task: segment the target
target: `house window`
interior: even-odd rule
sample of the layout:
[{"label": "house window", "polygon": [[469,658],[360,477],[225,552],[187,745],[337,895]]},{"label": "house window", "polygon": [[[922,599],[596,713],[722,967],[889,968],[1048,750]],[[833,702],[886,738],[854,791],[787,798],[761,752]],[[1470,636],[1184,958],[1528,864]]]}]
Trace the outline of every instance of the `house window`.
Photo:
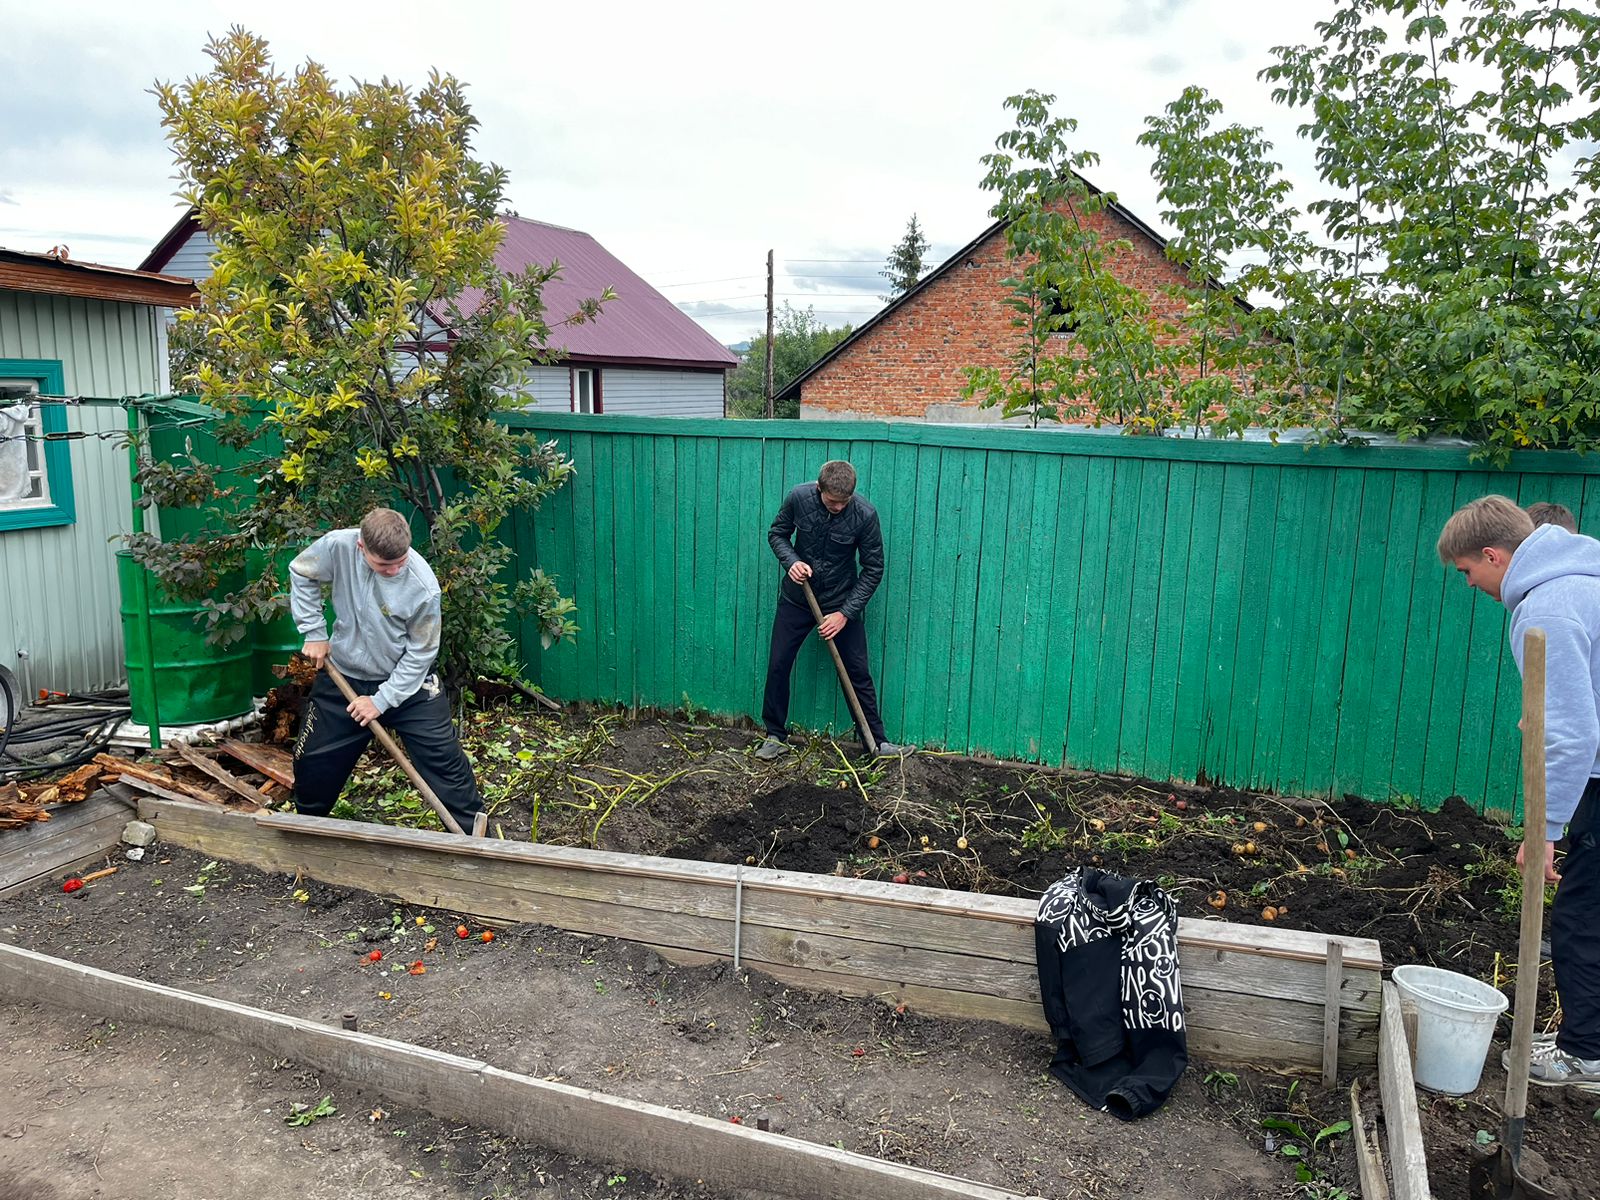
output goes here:
[{"label": "house window", "polygon": [[571,410],[577,413],[599,413],[603,412],[600,372],[595,368],[571,368]]},{"label": "house window", "polygon": [[70,457],[66,440],[47,440],[50,435],[66,432],[67,420],[63,406],[40,404],[35,396],[64,394],[62,365],[56,360],[0,360],[0,531],[69,524],[75,520]]}]

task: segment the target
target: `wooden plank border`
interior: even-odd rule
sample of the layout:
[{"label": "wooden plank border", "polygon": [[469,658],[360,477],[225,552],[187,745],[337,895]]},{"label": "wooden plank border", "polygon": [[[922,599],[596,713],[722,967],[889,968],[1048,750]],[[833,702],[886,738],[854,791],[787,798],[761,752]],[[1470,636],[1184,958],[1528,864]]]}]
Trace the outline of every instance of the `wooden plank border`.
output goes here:
[{"label": "wooden plank border", "polygon": [[55,1007],[125,1021],[152,1023],[235,1043],[300,1063],[448,1120],[471,1123],[598,1163],[620,1162],[662,1176],[729,1189],[753,1187],[793,1197],[854,1200],[867,1194],[893,1200],[1021,1200],[1018,1193],[944,1174],[885,1161],[699,1115],[505,1071],[480,1061],[146,982],[6,945],[0,945],[0,996],[21,1004],[48,995]]},{"label": "wooden plank border", "polygon": [[135,817],[135,802],[130,793],[102,789],[82,801],[51,808],[51,819],[0,833],[0,898],[34,886],[40,879],[94,863],[118,846],[124,826]]},{"label": "wooden plank border", "polygon": [[1395,1200],[1430,1200],[1431,1194],[1408,1038],[1398,993],[1392,983],[1382,984],[1382,1018],[1380,1026],[1379,1079],[1388,1154]]},{"label": "wooden plank border", "polygon": [[[534,922],[639,941],[671,957],[732,955],[737,935],[741,964],[804,986],[907,1003],[935,1015],[995,1020],[1038,1030],[1046,1029],[1039,1003],[1031,901],[765,869],[480,839],[285,814],[241,814],[146,797],[139,809],[167,841],[270,871],[293,873],[481,917]],[[1348,1068],[1371,1067],[1377,1060],[1380,954],[1376,941],[1182,919],[1178,935],[1189,1035],[1193,1052],[1229,1062],[1310,1071],[1324,1067],[1326,1032],[1336,1027],[1341,1062]],[[1329,945],[1343,950],[1343,966],[1330,1011]]]}]

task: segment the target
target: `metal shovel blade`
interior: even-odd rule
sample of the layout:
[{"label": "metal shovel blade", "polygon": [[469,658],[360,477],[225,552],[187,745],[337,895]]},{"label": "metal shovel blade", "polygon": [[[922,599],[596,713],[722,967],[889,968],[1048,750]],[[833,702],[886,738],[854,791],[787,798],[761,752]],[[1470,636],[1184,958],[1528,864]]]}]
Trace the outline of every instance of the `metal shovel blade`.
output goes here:
[{"label": "metal shovel blade", "polygon": [[1485,1148],[1473,1147],[1468,1176],[1468,1200],[1555,1200],[1555,1193],[1527,1179],[1515,1169],[1510,1152],[1502,1145],[1497,1143]]}]

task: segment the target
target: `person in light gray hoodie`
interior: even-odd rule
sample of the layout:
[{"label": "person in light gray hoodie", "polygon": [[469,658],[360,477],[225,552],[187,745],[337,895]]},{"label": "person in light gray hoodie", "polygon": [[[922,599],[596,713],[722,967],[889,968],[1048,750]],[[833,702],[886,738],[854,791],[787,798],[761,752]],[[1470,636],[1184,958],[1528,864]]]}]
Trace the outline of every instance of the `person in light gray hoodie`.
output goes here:
[{"label": "person in light gray hoodie", "polygon": [[[433,668],[441,639],[441,590],[429,564],[411,546],[411,531],[403,515],[382,507],[368,513],[359,527],[328,532],[290,563],[291,611],[305,642],[302,653],[319,666],[331,659],[358,695],[348,704],[327,673],[319,673],[308,699],[294,753],[296,806],[302,814],[326,816],[331,810],[372,735],[367,726],[375,719],[402,737],[414,765],[464,831],[470,830],[482,803],[472,769],[454,730],[450,703]],[[336,621],[330,638],[324,615],[323,587],[331,587]]]},{"label": "person in light gray hoodie", "polygon": [[[1528,513],[1504,496],[1488,495],[1465,506],[1451,517],[1438,538],[1440,560],[1462,572],[1468,584],[1504,604],[1511,615],[1510,644],[1520,672],[1526,631],[1535,627],[1546,635],[1545,734],[1546,770],[1545,879],[1559,883],[1550,921],[1551,957],[1564,1018],[1555,1040],[1535,1043],[1530,1071],[1530,1082],[1547,1085],[1600,1083],[1600,803],[1600,542],[1553,524],[1535,527]],[[1566,833],[1567,849],[1560,874],[1555,869],[1556,843]]]}]

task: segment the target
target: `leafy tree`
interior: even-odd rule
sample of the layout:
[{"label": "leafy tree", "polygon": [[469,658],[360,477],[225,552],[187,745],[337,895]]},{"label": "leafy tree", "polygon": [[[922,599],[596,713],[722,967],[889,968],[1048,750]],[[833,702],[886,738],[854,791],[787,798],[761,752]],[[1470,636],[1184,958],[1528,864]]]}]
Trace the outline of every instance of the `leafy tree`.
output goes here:
[{"label": "leafy tree", "polygon": [[[820,358],[850,335],[851,325],[832,330],[819,321],[812,307],[798,309],[785,302],[774,318],[773,355],[773,389],[777,394]],[[729,379],[729,414],[735,417],[758,418],[765,416],[764,384],[766,335],[752,337],[748,353]],[[799,403],[797,399],[775,401],[774,417],[792,419],[799,416]]]},{"label": "leafy tree", "polygon": [[908,222],[905,234],[892,250],[880,275],[890,281],[890,292],[880,298],[886,301],[892,301],[915,286],[921,278],[924,266],[924,257],[929,247],[929,243],[918,223],[916,215],[912,214]]},{"label": "leafy tree", "polygon": [[1127,244],[1104,238],[1093,218],[1115,200],[1110,193],[1092,192],[1079,172],[1098,161],[1098,155],[1071,145],[1077,121],[1050,116],[1053,96],[1030,90],[1004,102],[1016,115],[1016,126],[996,139],[996,151],[982,158],[987,170],[982,187],[998,194],[990,215],[1006,222],[1007,254],[1017,273],[1005,281],[1011,326],[1018,331],[1004,367],[968,367],[964,397],[979,397],[982,407],[1000,406],[1004,417],[1026,416],[1032,422],[1106,417],[1126,421],[1152,421],[1163,400],[1159,379],[1162,352],[1145,295],[1116,276],[1109,263]]},{"label": "leafy tree", "polygon": [[[1520,447],[1600,449],[1600,154],[1600,12],[1543,0],[1337,0],[1310,44],[1280,47],[1263,73],[1277,102],[1304,118],[1297,131],[1316,161],[1319,195],[1299,210],[1260,130],[1222,123],[1220,105],[1193,87],[1146,124],[1166,219],[1178,232],[1168,251],[1189,275],[1171,314],[1144,320],[1132,300],[1105,286],[1106,245],[1052,214],[1082,212],[1086,201],[1069,176],[1094,157],[1069,145],[1073,122],[1048,116],[1049,96],[1013,97],[1018,122],[985,160],[1019,271],[1009,298],[1021,336],[1007,369],[969,369],[968,394],[1043,418],[1093,409],[1147,428],[1183,422],[1221,432],[1309,423],[1327,438],[1352,439],[1365,432],[1466,437],[1495,462]],[[1071,312],[1071,351],[1058,351],[1049,322]],[[1085,325],[1094,297],[1108,297],[1099,331]]]},{"label": "leafy tree", "polygon": [[[517,670],[507,623],[512,609],[537,616],[545,642],[573,633],[572,605],[539,570],[507,583],[509,548],[495,533],[514,508],[537,504],[565,483],[574,468],[555,446],[508,430],[495,415],[530,402],[522,387],[530,367],[545,361],[552,324],[540,296],[559,264],[507,273],[495,268],[505,174],[473,157],[474,118],[456,79],[435,74],[417,91],[388,80],[340,89],[315,62],[283,75],[262,39],[236,28],[206,47],[214,65],[205,75],[155,88],[183,191],[218,248],[196,307],[178,314],[193,369],[184,384],[230,417],[218,437],[244,449],[257,485],[249,498],[204,463],[160,464],[140,473],[156,503],[202,499],[228,513],[229,532],[204,541],[136,539],[135,552],[162,580],[201,592],[253,545],[275,551],[300,547],[329,527],[352,524],[371,504],[387,503],[411,514],[444,591],[441,665],[451,683]],[[219,623],[269,618],[283,607],[271,572],[212,606]],[[592,320],[610,293],[582,304],[566,321]]]}]

